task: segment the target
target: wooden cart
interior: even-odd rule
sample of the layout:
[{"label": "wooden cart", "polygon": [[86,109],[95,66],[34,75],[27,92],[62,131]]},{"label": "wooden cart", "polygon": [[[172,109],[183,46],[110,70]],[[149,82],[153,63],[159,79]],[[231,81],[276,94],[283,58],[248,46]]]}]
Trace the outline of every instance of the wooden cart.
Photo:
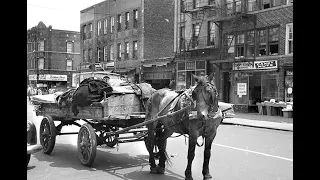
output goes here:
[{"label": "wooden cart", "polygon": [[[38,116],[43,116],[40,126],[40,142],[43,148],[43,151],[46,155],[51,153],[55,145],[56,136],[61,135],[78,134],[77,146],[78,152],[78,156],[82,164],[86,166],[91,166],[95,159],[97,146],[105,144],[110,147],[114,147],[118,143],[141,141],[146,134],[147,129],[144,127],[145,116],[145,112],[141,112],[142,104],[136,94],[132,93],[127,93],[125,94],[114,94],[111,96],[98,103],[94,103],[89,106],[79,110],[79,114],[76,117],[71,110],[71,106],[59,109],[57,104],[54,102],[41,102],[33,101],[37,117]],[[61,133],[62,127],[69,125],[75,125],[81,128],[78,132],[73,132]],[[81,120],[86,122],[85,124],[81,125],[76,121]],[[60,124],[56,126],[54,121],[60,121]],[[121,134],[126,134],[124,135],[118,136]]]}]

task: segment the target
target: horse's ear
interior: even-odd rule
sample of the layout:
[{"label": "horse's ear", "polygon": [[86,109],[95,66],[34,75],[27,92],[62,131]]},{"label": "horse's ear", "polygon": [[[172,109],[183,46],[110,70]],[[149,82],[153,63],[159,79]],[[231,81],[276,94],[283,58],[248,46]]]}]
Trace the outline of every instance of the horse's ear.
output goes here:
[{"label": "horse's ear", "polygon": [[199,79],[196,75],[192,74],[192,76],[195,80],[197,83],[199,80]]},{"label": "horse's ear", "polygon": [[214,78],[215,73],[213,71],[208,78],[209,82],[211,82]]}]

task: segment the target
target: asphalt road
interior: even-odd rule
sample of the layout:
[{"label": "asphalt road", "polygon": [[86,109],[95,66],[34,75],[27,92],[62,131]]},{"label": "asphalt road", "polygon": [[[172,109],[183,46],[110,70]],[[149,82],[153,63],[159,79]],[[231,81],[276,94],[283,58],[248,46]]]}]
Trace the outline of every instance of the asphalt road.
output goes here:
[{"label": "asphalt road", "polygon": [[[188,147],[183,136],[176,138],[169,138],[167,150],[171,157],[172,167],[167,165],[165,175],[149,174],[148,154],[143,142],[137,142],[120,144],[118,149],[98,146],[96,158],[91,168],[83,166],[78,159],[76,142],[77,140],[77,135],[64,135],[56,137],[56,144],[53,151],[49,156],[41,152],[32,155],[27,171],[27,178],[31,180],[78,179],[76,180],[88,179],[141,180],[145,179],[162,180],[183,180],[187,161],[187,151]],[[210,171],[214,180],[289,180],[293,179],[293,132],[229,125],[219,126],[217,135],[212,145],[210,164]],[[202,179],[203,147],[197,147],[192,169],[194,179]],[[27,104],[28,112],[28,119],[34,121],[38,131],[41,120],[41,117],[35,117],[32,107]],[[77,132],[79,128],[75,126],[67,126],[62,129],[63,132]]]}]

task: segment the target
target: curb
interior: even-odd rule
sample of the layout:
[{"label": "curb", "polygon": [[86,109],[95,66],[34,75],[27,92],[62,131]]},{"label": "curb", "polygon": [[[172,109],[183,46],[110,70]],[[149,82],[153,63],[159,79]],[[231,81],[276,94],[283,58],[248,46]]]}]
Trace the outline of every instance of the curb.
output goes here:
[{"label": "curb", "polygon": [[255,120],[251,120],[239,118],[225,118],[222,123],[223,124],[231,124],[247,126],[252,127],[262,128],[278,130],[289,131],[293,132],[293,124],[289,123],[280,123],[270,122]]}]

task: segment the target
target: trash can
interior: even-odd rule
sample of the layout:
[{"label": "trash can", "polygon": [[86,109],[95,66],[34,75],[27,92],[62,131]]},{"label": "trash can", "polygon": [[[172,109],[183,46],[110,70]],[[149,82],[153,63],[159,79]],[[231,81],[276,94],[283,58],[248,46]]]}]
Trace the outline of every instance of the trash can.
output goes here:
[{"label": "trash can", "polygon": [[278,115],[277,108],[278,107],[270,106],[271,108],[271,116],[277,116]]}]

